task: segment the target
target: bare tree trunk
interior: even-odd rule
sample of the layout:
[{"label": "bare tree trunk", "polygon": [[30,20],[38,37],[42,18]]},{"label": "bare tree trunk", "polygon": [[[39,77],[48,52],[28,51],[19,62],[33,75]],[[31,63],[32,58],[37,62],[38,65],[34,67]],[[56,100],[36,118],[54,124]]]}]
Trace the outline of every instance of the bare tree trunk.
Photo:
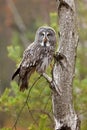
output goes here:
[{"label": "bare tree trunk", "polygon": [[[76,18],[75,5],[74,0],[57,0],[58,9],[59,21],[60,30],[59,45],[58,53],[64,55],[64,57],[61,61],[61,64],[59,64],[56,62],[53,69],[53,82],[57,83],[56,84],[57,89],[59,88],[61,91],[61,95],[58,95],[54,90],[52,96],[53,110],[55,125],[55,130],[80,130],[80,122],[76,113],[73,107],[73,99],[72,95],[73,85],[73,81],[75,69],[75,67],[76,51],[78,40],[78,36],[76,26]],[[61,66],[62,64],[63,66],[63,67]]]}]

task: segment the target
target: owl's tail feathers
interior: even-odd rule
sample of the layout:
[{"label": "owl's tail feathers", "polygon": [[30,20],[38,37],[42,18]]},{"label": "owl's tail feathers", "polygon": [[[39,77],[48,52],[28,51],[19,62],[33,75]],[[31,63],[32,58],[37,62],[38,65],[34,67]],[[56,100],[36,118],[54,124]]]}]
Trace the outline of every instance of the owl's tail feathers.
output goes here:
[{"label": "owl's tail feathers", "polygon": [[25,77],[21,79],[19,80],[21,80],[20,91],[25,91],[23,90],[28,89],[28,84],[27,75],[25,75]]},{"label": "owl's tail feathers", "polygon": [[14,73],[12,77],[12,81],[16,76],[17,75],[18,75],[20,71],[20,66]]},{"label": "owl's tail feathers", "polygon": [[[23,90],[28,89],[28,84],[27,77],[27,73],[24,73],[26,74],[22,77],[21,78],[19,74],[18,86],[20,86],[20,91],[25,91]],[[20,72],[20,66],[14,73],[12,77],[12,81]]]}]

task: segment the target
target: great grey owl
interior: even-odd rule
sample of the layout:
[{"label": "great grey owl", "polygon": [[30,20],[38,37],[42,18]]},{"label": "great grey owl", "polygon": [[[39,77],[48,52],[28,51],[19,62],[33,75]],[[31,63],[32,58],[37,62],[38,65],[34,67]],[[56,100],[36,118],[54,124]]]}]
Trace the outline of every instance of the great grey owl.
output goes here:
[{"label": "great grey owl", "polygon": [[12,81],[17,74],[19,75],[19,79],[20,83],[19,82],[20,87],[20,91],[21,89],[22,91],[28,88],[28,80],[33,72],[35,71],[39,73],[40,74],[44,73],[46,69],[51,62],[53,58],[54,52],[55,54],[56,39],[56,35],[54,29],[50,27],[46,26],[43,26],[41,27],[37,30],[34,42],[28,46],[26,50],[24,51],[23,58],[19,66],[15,72],[12,77]]}]

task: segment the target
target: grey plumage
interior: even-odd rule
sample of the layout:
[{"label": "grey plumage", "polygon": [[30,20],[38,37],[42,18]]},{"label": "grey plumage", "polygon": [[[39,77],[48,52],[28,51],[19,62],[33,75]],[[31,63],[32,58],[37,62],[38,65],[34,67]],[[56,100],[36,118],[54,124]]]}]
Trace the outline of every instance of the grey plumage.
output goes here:
[{"label": "grey plumage", "polygon": [[30,44],[24,52],[22,61],[21,62],[18,68],[15,72],[12,77],[13,80],[17,74],[19,74],[19,78],[20,84],[19,82],[20,88],[20,90],[24,90],[28,88],[28,80],[33,72],[36,71],[40,74],[42,74],[46,69],[51,62],[52,61],[55,50],[56,42],[56,35],[54,29],[50,27],[40,27],[37,31],[36,33],[35,40],[34,42]]}]

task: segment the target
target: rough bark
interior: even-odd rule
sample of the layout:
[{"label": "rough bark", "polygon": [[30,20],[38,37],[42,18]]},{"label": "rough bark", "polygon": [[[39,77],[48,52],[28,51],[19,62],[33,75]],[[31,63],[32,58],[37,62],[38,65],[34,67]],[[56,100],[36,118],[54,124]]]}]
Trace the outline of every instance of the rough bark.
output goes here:
[{"label": "rough bark", "polygon": [[56,84],[55,88],[56,87],[61,90],[61,94],[59,94],[55,91],[53,91],[52,98],[53,110],[55,125],[55,130],[79,130],[80,128],[80,122],[76,113],[73,106],[73,99],[72,95],[73,91],[73,81],[75,69],[76,51],[78,40],[78,36],[77,31],[75,6],[74,0],[57,0],[58,9],[59,21],[60,30],[59,34],[60,34],[59,40],[59,44],[58,55],[60,54],[64,55],[64,57],[61,61],[63,67],[58,63],[56,62],[53,69],[53,82],[57,83]]}]

